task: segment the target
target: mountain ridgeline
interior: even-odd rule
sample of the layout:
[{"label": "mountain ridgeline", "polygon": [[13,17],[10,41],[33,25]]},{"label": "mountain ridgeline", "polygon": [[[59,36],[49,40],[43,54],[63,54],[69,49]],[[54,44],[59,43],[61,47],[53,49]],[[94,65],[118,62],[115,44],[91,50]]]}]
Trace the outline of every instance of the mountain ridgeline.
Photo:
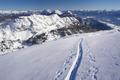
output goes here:
[{"label": "mountain ridgeline", "polygon": [[47,10],[43,10],[45,11],[32,11],[13,13],[7,13],[5,14],[1,13],[0,16],[0,51],[2,52],[6,52],[15,50],[30,46],[34,45],[35,44],[40,44],[44,42],[57,39],[63,37],[75,34],[81,33],[85,33],[98,31],[103,30],[108,30],[112,29],[111,27],[106,24],[102,23],[98,20],[94,18],[82,18],[78,16],[76,16],[73,12],[69,11],[61,11],[57,10],[53,11]]}]

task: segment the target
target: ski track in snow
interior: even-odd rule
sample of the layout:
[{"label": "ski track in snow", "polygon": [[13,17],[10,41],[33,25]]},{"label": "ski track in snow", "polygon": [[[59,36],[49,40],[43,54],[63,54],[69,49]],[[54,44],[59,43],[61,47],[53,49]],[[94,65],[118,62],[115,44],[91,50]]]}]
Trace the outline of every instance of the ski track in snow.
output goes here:
[{"label": "ski track in snow", "polygon": [[[56,76],[55,76],[54,80],[60,80],[60,78],[63,74],[66,70],[67,72],[67,70],[69,66],[69,65],[73,64],[72,65],[70,68],[70,70],[69,70],[67,75],[64,80],[76,80],[76,76],[78,71],[78,69],[80,66],[82,60],[83,52],[84,54],[83,48],[82,44],[83,46],[83,39],[82,37],[79,41],[78,45],[76,51],[77,49],[77,53],[78,54],[74,53],[68,57],[64,63],[62,70],[60,70],[56,72]],[[90,51],[90,49],[88,45],[88,44],[84,39],[84,42],[86,42],[86,45],[88,49],[89,53],[89,60],[91,64],[91,66],[87,72],[86,77],[86,78],[89,77],[93,80],[97,80],[97,76],[96,75],[98,71],[99,71],[97,67],[96,68],[94,64],[95,62],[95,58]],[[72,64],[71,62],[73,57],[76,57],[74,61],[73,62]],[[5,55],[9,53],[4,54],[0,55],[0,56],[4,56]],[[75,50],[70,51],[72,52]]]},{"label": "ski track in snow", "polygon": [[[64,80],[76,80],[77,73],[79,68],[80,67],[83,56],[83,52],[85,54],[83,50],[84,50],[83,47],[83,38],[81,38],[78,44],[77,49],[77,54],[71,54],[73,55],[69,56],[68,60],[67,58],[66,60],[62,69],[63,70],[58,70],[60,71],[56,72],[55,80],[60,80],[60,76],[62,76],[62,74],[66,71],[68,67],[67,64],[70,64],[70,61],[71,57],[76,56],[75,60],[73,62],[71,68],[70,66],[70,70],[69,70],[67,75]],[[99,70],[98,69],[95,65],[95,61],[96,63],[95,58],[90,51],[90,49],[87,43],[86,44],[86,45],[88,49],[89,53],[88,53],[90,65],[90,68],[88,70],[86,76],[85,74],[86,78],[90,78],[92,80],[97,80],[97,76],[96,75]]]},{"label": "ski track in snow", "polygon": [[56,72],[56,76],[55,76],[54,80],[62,80],[60,79],[62,75],[63,77],[63,73],[65,73],[65,70],[66,72],[70,64],[71,65],[72,64],[72,60],[74,56],[75,58],[76,54],[74,51],[76,50],[76,47],[75,47],[71,49],[70,49],[72,54],[69,56],[68,57],[65,61],[63,66],[62,69],[61,69]]},{"label": "ski track in snow", "polygon": [[75,59],[66,77],[65,80],[75,80],[77,72],[78,69],[81,63],[83,53],[82,44],[83,39],[82,38],[78,45],[76,58]]},{"label": "ski track in snow", "polygon": [[[96,66],[95,63],[96,62],[95,58],[93,54],[90,50],[90,46],[89,48],[87,41],[86,42],[84,38],[84,41],[82,37],[81,41],[79,41],[80,43],[78,45],[76,58],[73,63],[73,64],[70,69],[65,79],[66,80],[76,80],[76,76],[78,76],[78,72],[79,74],[78,69],[81,67],[79,66],[83,64],[81,64],[82,62],[82,58],[85,58],[83,57],[85,53],[86,55],[87,53],[83,51],[85,50],[83,49],[88,49],[88,54],[89,61],[90,63],[90,67],[87,72],[86,77],[86,79],[82,79],[80,80],[86,80],[87,79],[88,80],[97,80],[97,74],[99,70]],[[82,46],[85,45],[86,45],[86,47]]]}]

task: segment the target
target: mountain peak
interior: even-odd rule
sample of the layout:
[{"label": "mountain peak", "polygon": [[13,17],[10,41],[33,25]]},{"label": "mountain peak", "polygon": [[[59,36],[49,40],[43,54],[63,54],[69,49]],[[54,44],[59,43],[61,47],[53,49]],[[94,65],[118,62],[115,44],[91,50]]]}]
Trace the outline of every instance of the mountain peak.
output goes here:
[{"label": "mountain peak", "polygon": [[62,11],[61,11],[57,9],[57,10],[54,11],[55,14],[61,15],[62,13]]}]

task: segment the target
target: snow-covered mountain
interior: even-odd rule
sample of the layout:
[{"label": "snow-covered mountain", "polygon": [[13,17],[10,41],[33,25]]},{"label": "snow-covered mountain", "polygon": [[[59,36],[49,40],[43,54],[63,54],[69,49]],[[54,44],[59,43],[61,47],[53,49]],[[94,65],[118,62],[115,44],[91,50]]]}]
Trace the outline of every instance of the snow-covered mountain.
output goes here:
[{"label": "snow-covered mountain", "polygon": [[5,52],[11,51],[33,45],[34,44],[42,43],[48,41],[54,40],[59,38],[74,34],[86,32],[90,32],[102,30],[107,30],[112,28],[110,27],[105,24],[93,19],[83,19],[79,17],[74,15],[72,11],[68,10],[69,11],[65,11],[55,10],[56,11],[48,10],[44,10],[42,11],[32,11],[20,12],[19,14],[19,11],[17,12],[12,13],[12,12],[8,14],[1,14],[0,17],[0,51]]},{"label": "snow-covered mountain", "polygon": [[[51,30],[61,29],[59,28],[67,27],[73,24],[74,23],[80,24],[79,23],[79,22],[76,18],[72,17],[64,17],[62,18],[60,17],[56,14],[54,14],[49,16],[43,15],[39,15],[33,14],[29,16],[22,16],[18,18],[14,19],[8,20],[5,21],[0,24],[0,40],[1,44],[0,46],[3,47],[10,48],[12,46],[8,43],[11,42],[13,43],[10,43],[14,46],[15,44],[16,46],[12,48],[17,48],[18,46],[21,47],[17,44],[20,44],[22,48],[21,42],[28,40],[30,38],[36,36],[34,35],[39,35],[44,33],[48,34]],[[49,34],[50,39],[52,35]],[[58,37],[60,36],[55,36]],[[6,45],[3,45],[4,44]],[[9,47],[8,46],[9,44]]]}]

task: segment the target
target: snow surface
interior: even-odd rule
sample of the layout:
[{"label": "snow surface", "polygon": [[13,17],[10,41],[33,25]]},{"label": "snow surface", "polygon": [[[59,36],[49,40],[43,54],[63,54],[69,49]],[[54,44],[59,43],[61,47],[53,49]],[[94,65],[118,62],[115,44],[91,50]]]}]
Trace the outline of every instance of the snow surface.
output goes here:
[{"label": "snow surface", "polygon": [[37,45],[24,49],[11,53],[5,54],[7,55],[0,56],[0,80],[120,80],[120,32],[116,30],[111,30],[109,31],[101,31],[93,33],[90,33],[75,35],[48,42],[41,45]]},{"label": "snow surface", "polygon": [[[48,43],[46,43],[42,45],[38,45],[28,48],[24,50],[18,51],[13,53],[9,53],[5,55],[1,56],[0,57],[0,80],[54,80],[57,75],[57,73],[62,66],[64,67],[66,64],[70,64],[69,59],[71,59],[71,57],[70,56],[75,54],[76,52],[77,51],[73,50],[72,49],[77,46],[76,45],[78,41],[78,39],[77,37],[74,37],[66,39],[61,39],[56,41],[52,41]],[[70,42],[73,41],[75,42]],[[62,65],[64,64],[64,66]]]}]

